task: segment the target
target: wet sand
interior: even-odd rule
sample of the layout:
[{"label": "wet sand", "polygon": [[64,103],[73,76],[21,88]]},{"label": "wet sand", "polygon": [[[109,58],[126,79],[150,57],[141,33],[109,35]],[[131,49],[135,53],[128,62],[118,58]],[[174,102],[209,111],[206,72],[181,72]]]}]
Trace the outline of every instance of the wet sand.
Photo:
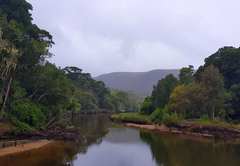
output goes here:
[{"label": "wet sand", "polygon": [[18,145],[15,147],[8,147],[1,149],[0,150],[0,156],[2,156],[16,153],[21,152],[22,152],[30,150],[39,148],[53,142],[54,141],[50,141],[44,140],[45,141],[33,142],[35,143],[30,143],[19,145]]}]

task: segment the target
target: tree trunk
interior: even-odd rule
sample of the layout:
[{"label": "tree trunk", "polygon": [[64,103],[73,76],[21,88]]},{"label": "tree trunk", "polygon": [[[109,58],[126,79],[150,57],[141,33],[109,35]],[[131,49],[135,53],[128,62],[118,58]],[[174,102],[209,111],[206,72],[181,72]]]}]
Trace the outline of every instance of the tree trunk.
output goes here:
[{"label": "tree trunk", "polygon": [[12,82],[12,77],[11,77],[7,87],[7,91],[6,91],[3,105],[3,110],[6,106],[6,104],[8,97],[9,93],[11,84]]}]

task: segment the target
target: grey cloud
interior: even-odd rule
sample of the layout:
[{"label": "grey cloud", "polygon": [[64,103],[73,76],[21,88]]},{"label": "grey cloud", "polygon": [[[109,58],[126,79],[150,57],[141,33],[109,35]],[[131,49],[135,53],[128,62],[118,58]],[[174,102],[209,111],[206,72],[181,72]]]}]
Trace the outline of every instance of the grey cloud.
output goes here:
[{"label": "grey cloud", "polygon": [[240,12],[237,8],[240,4],[237,0],[213,0],[208,2],[200,0],[184,0],[180,1],[176,0],[169,1],[165,0],[74,0],[43,0],[39,1],[33,0],[27,0],[32,4],[34,9],[33,14],[34,22],[41,28],[48,30],[54,37],[56,44],[51,51],[57,55],[51,61],[62,67],[69,65],[74,65],[82,68],[84,72],[90,72],[94,76],[108,72],[119,71],[138,71],[149,70],[157,68],[179,68],[193,64],[196,68],[203,63],[205,58],[215,52],[219,48],[225,45],[239,46],[239,40],[240,34],[238,33],[240,26],[238,19]]}]

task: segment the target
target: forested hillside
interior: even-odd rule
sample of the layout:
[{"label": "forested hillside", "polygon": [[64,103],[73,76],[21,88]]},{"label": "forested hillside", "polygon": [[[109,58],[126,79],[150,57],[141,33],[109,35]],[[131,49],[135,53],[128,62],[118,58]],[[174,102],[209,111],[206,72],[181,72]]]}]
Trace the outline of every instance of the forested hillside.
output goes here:
[{"label": "forested hillside", "polygon": [[171,73],[172,73],[176,78],[179,73],[179,69],[157,69],[159,70],[154,70],[147,72],[118,72],[101,75],[95,78],[94,79],[98,81],[103,81],[106,85],[107,86],[114,89],[118,89],[120,90],[137,92],[146,97],[146,96],[150,95],[153,89],[153,85],[156,85],[158,81],[159,80],[163,78],[167,75]]},{"label": "forested hillside", "polygon": [[29,11],[33,9],[31,4],[23,0],[18,1],[14,0],[0,0],[0,53],[1,57],[0,62],[0,86],[1,90],[0,107],[0,121],[12,123],[17,131],[29,130],[33,128],[44,128],[45,124],[56,117],[65,113],[84,113],[126,111],[138,111],[138,105],[127,93],[120,91],[112,93],[103,82],[92,79],[90,73],[82,73],[82,70],[73,66],[62,68],[57,67],[46,60],[46,58],[51,58],[53,55],[49,50],[54,43],[53,38],[49,32],[40,28],[31,22],[33,20]]}]

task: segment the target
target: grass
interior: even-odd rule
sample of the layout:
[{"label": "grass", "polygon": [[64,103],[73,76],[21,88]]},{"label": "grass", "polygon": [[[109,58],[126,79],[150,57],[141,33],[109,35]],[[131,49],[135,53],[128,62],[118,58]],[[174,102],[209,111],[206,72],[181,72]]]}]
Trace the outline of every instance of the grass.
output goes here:
[{"label": "grass", "polygon": [[122,113],[120,114],[115,114],[111,116],[111,119],[115,121],[118,121],[126,123],[144,124],[148,124],[152,122],[153,120],[153,118],[149,116],[140,115],[137,113]]},{"label": "grass", "polygon": [[240,126],[239,125],[235,125],[230,123],[218,121],[210,120],[202,121],[204,120],[193,120],[195,121],[191,120],[182,120],[178,122],[181,123],[189,123],[198,125],[207,126],[215,126],[224,127],[238,129],[240,130]]}]

